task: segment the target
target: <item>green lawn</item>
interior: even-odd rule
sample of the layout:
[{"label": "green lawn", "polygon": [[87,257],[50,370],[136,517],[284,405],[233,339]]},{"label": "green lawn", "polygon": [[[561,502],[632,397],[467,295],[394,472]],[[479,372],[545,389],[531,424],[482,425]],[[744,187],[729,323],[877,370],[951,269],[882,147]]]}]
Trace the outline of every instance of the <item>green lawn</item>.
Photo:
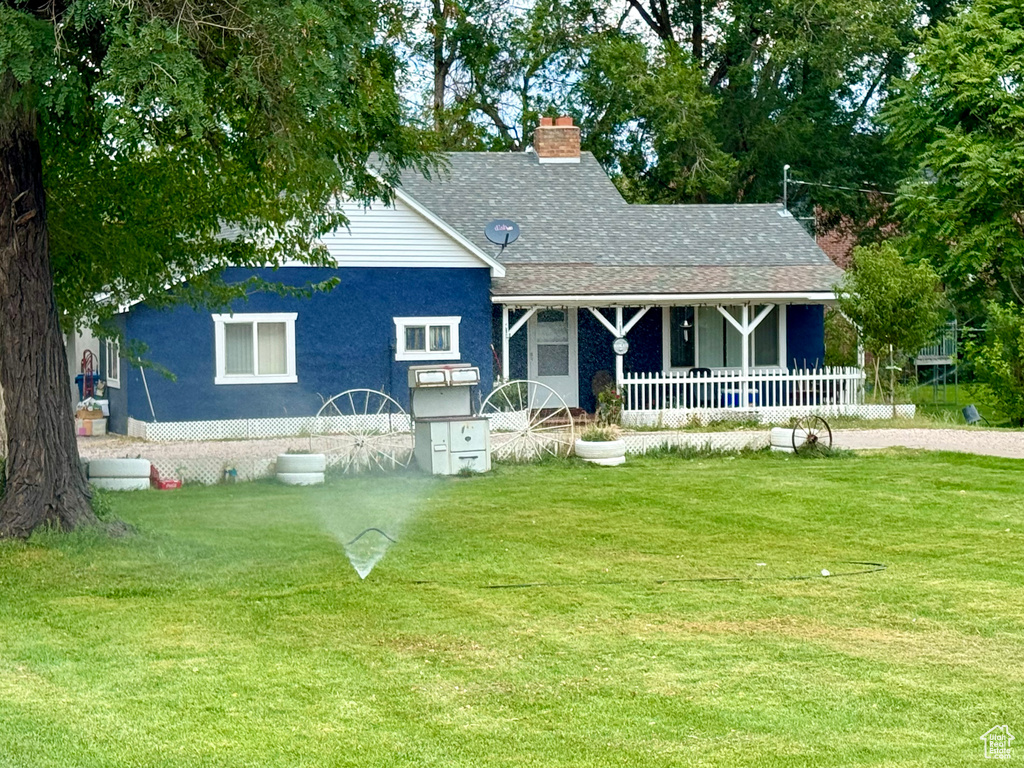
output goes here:
[{"label": "green lawn", "polygon": [[[314,490],[255,484],[118,495],[114,512],[139,528],[137,536],[113,542],[86,535],[0,544],[0,766],[466,766],[950,766],[982,763],[981,733],[1005,722],[1024,746],[1024,502],[1020,462],[960,455],[898,452],[811,461],[771,456],[707,459],[649,458],[613,470],[566,462],[499,469],[487,477],[438,480],[416,476],[339,481]],[[372,524],[399,538],[365,581],[360,581],[340,544]],[[885,571],[855,576],[815,576],[858,569],[845,561],[883,561]],[[548,585],[496,590],[490,586],[528,583]]]},{"label": "green lawn", "polygon": [[945,424],[964,425],[962,409],[969,404],[975,405],[981,415],[988,423],[982,422],[981,426],[1013,428],[1007,418],[994,407],[983,399],[975,388],[968,384],[957,384],[949,383],[944,390],[941,386],[936,390],[929,384],[917,386],[912,391],[912,401],[917,404],[921,415],[933,419],[941,425]]}]

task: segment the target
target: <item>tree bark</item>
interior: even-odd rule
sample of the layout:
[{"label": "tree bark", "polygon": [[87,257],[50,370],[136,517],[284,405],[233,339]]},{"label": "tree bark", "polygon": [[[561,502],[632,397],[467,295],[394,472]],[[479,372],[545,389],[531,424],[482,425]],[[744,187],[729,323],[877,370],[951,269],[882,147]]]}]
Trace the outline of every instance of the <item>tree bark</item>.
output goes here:
[{"label": "tree bark", "polygon": [[40,149],[33,116],[10,112],[0,123],[0,387],[4,395],[7,438],[6,491],[0,502],[0,537],[25,537],[43,525],[65,530],[99,522],[90,507],[90,491],[80,467],[68,381],[64,337],[60,328],[50,263]]},{"label": "tree bark", "polygon": [[692,54],[694,58],[699,64],[703,65],[703,38],[704,34],[703,23],[703,0],[693,0],[692,9],[693,18],[691,39],[692,47]]},{"label": "tree bark", "polygon": [[444,132],[444,114],[448,72],[452,62],[445,54],[445,47],[447,27],[447,10],[443,5],[442,0],[433,0],[433,83],[432,106],[435,132],[440,134]]}]

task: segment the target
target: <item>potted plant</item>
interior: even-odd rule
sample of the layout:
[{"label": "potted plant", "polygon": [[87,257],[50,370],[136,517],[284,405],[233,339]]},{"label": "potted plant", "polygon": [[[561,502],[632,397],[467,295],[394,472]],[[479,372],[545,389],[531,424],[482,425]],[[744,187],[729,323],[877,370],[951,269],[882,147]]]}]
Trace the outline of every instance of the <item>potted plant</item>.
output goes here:
[{"label": "potted plant", "polygon": [[613,426],[598,426],[594,425],[584,430],[575,444],[575,452],[578,457],[589,462],[605,466],[616,466],[625,463],[625,442],[620,438],[618,428]]},{"label": "potted plant", "polygon": [[624,399],[623,393],[612,386],[608,386],[597,393],[597,407],[596,411],[597,423],[602,426],[618,426],[621,422]]}]

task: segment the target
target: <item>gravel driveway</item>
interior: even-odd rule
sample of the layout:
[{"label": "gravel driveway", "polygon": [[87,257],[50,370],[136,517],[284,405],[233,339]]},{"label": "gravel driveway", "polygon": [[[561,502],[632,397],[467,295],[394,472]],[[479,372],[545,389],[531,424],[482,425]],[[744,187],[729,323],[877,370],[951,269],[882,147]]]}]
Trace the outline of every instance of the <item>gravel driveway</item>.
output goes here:
[{"label": "gravel driveway", "polygon": [[[834,440],[837,447],[857,450],[896,447],[963,452],[1003,457],[1024,459],[1024,432],[963,428],[958,429],[844,429],[835,431]],[[83,458],[127,457],[144,457],[152,460],[193,459],[214,459],[237,460],[271,458],[289,449],[310,450],[310,439],[300,437],[275,439],[187,442],[148,442],[111,435],[97,438],[79,438],[79,449]]]},{"label": "gravel driveway", "polygon": [[215,458],[222,459],[246,459],[271,458],[290,449],[308,451],[311,447],[309,437],[300,437],[246,440],[150,442],[116,435],[108,435],[100,437],[78,437],[80,457],[87,459],[98,458],[116,458],[183,459]]},{"label": "gravel driveway", "polygon": [[960,429],[869,429],[860,430],[846,429],[834,431],[834,443],[837,447],[851,449],[874,449],[894,447],[961,452],[1010,458],[1024,459],[1024,432],[1017,431],[964,428]]}]

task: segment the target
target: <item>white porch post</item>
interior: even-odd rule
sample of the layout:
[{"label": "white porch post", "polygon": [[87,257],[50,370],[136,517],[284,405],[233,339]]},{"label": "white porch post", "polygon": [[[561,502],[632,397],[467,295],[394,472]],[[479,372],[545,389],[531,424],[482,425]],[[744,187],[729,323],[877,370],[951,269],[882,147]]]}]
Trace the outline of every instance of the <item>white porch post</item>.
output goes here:
[{"label": "white porch post", "polygon": [[509,326],[509,310],[508,305],[502,304],[502,335],[501,380],[507,382],[510,374],[509,351],[510,347]]},{"label": "white porch post", "polygon": [[[616,374],[616,392],[620,391],[623,384],[624,376],[624,366],[623,355],[615,354]],[[616,337],[622,337],[623,319],[623,307],[616,307],[615,315]]]},{"label": "white porch post", "polygon": [[749,357],[750,347],[749,339],[752,332],[749,320],[749,305],[745,304],[742,307],[742,314],[741,314],[743,330],[742,335],[742,376],[740,392],[740,407],[746,409],[749,405],[749,380],[748,382],[750,361]]},{"label": "white porch post", "polygon": [[510,328],[509,321],[509,307],[506,305],[502,305],[502,377],[504,381],[508,381],[510,376],[510,363],[509,358],[510,340],[527,322],[532,315],[537,311],[537,307],[530,307]]}]

